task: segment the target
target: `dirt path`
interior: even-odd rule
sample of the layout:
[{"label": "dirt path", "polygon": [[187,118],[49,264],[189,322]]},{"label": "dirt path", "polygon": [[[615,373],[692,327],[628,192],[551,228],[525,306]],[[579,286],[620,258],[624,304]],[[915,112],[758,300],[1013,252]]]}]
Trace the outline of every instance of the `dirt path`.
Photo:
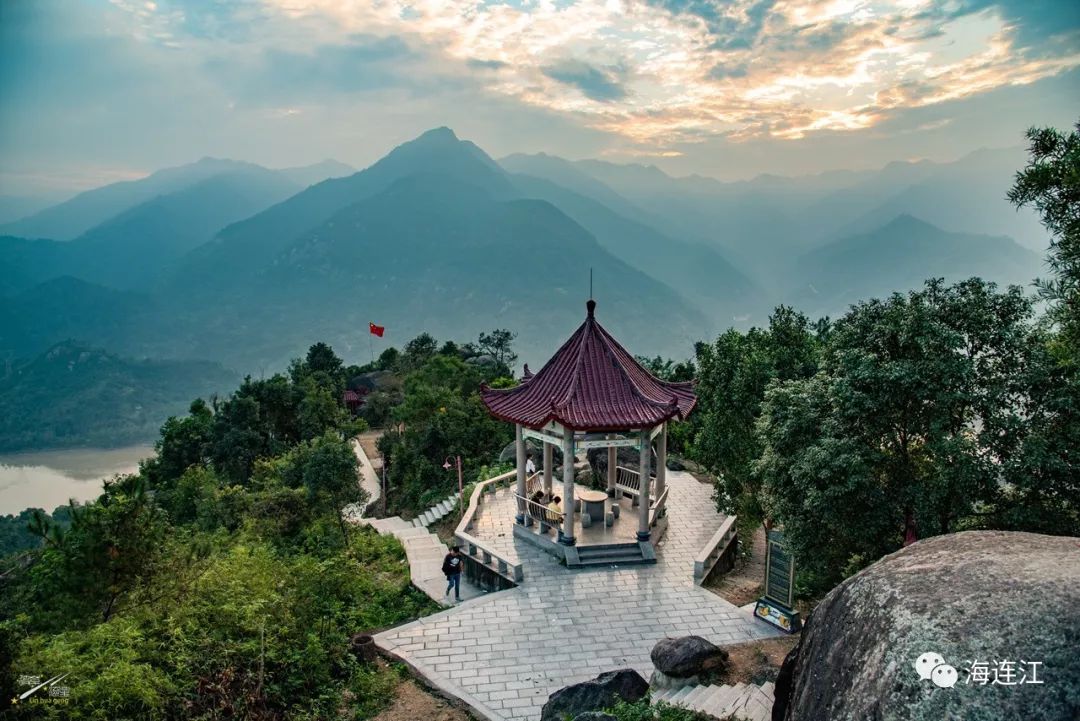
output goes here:
[{"label": "dirt path", "polygon": [[381,468],[382,458],[377,447],[378,440],[385,432],[381,429],[372,429],[359,434],[358,439],[365,453],[368,457],[375,468]]},{"label": "dirt path", "polygon": [[475,721],[475,717],[463,710],[452,706],[444,700],[431,694],[419,686],[415,681],[409,679],[401,682],[396,689],[396,698],[390,707],[373,717],[371,721]]}]

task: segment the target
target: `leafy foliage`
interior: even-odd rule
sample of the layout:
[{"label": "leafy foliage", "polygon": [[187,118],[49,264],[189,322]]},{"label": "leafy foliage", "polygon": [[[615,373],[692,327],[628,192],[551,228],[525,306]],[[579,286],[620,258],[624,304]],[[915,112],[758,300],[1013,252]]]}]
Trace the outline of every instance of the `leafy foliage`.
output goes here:
[{"label": "leafy foliage", "polygon": [[1080,497],[1076,462],[1064,448],[1076,438],[1077,423],[1067,414],[1077,403],[1077,377],[1055,363],[1048,351],[1049,338],[1032,322],[1032,302],[1016,287],[999,293],[993,285],[974,279],[951,287],[931,280],[923,291],[860,303],[834,325],[822,353],[820,370],[810,378],[772,382],[767,388],[755,432],[762,449],[752,465],[767,515],[783,527],[808,589],[822,591],[854,570],[900,547],[907,529],[924,536],[977,527],[1079,532]]},{"label": "leafy foliage", "polygon": [[326,410],[334,388],[344,388],[346,371],[327,346],[315,346],[289,373],[258,381],[245,380],[233,395],[214,406],[196,400],[185,418],[170,418],[163,427],[156,458],[144,463],[140,473],[108,482],[98,500],[50,518],[41,513],[30,513],[29,530],[38,546],[7,561],[0,593],[3,703],[9,703],[16,673],[68,673],[69,703],[8,707],[10,718],[113,719],[117,718],[254,719],[318,719],[336,716],[347,706],[355,719],[373,716],[390,701],[398,671],[360,664],[347,650],[352,634],[382,628],[431,611],[431,603],[411,586],[401,544],[367,529],[347,529],[339,512],[344,505],[363,500],[349,438],[357,428],[340,407],[314,414],[320,422],[312,427],[305,418],[311,399]]},{"label": "leafy foliage", "polygon": [[1080,359],[1080,120],[1073,131],[1066,134],[1053,128],[1030,128],[1027,134],[1030,158],[1027,166],[1017,174],[1014,185],[1007,197],[1018,207],[1034,205],[1051,237],[1048,261],[1054,276],[1039,283],[1043,297],[1051,302],[1050,318],[1062,328],[1062,339],[1067,343],[1074,363]]},{"label": "leafy foliage", "polygon": [[[388,501],[393,510],[418,511],[443,498],[456,488],[457,478],[442,467],[448,457],[461,456],[464,476],[475,477],[480,468],[495,461],[501,448],[512,440],[512,429],[489,415],[480,400],[478,393],[481,382],[492,381],[507,370],[502,366],[468,362],[460,356],[469,349],[461,348],[450,354],[432,351],[421,364],[408,363],[404,366],[411,369],[404,377],[402,402],[390,414],[395,427],[380,439],[380,449],[387,463]],[[416,343],[411,341],[402,357],[416,355],[407,350]],[[433,349],[437,344],[425,340],[424,346]],[[512,355],[512,350],[507,346],[502,352]]]}]

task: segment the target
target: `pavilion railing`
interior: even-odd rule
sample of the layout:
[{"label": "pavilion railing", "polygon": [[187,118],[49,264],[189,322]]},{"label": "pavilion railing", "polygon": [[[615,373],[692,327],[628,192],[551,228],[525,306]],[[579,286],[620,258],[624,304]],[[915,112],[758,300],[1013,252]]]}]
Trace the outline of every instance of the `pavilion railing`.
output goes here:
[{"label": "pavilion railing", "polygon": [[[640,472],[621,466],[616,466],[616,489],[622,490],[624,494],[630,495],[636,498],[640,497],[641,491]],[[650,496],[655,484],[655,477],[650,475],[649,480],[649,484]]]},{"label": "pavilion railing", "polygon": [[542,490],[543,484],[542,472],[535,472],[526,479],[526,497],[531,498],[537,491]]},{"label": "pavilion railing", "polygon": [[563,522],[564,516],[562,512],[553,510],[542,504],[521,496],[516,496],[519,512],[523,513],[537,524],[541,534],[546,534],[549,528],[558,531]]},{"label": "pavilion railing", "polygon": [[651,503],[649,513],[649,527],[655,526],[657,520],[663,516],[665,512],[666,501],[670,488],[667,488]]},{"label": "pavilion railing", "polygon": [[[502,487],[508,487],[516,483],[516,471],[511,471],[476,484],[465,512],[455,531],[455,537],[459,542],[466,556],[466,571],[478,577],[487,576],[496,576],[512,584],[520,583],[524,578],[523,565],[514,562],[500,553],[492,546],[475,537],[471,532],[473,521],[485,495]],[[497,586],[502,587],[501,581]]]}]

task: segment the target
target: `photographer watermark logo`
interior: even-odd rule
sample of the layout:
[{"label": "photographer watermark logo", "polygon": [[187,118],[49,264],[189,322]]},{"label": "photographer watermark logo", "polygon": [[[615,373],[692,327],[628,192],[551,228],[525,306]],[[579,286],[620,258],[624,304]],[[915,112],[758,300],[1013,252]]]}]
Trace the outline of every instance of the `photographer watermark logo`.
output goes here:
[{"label": "photographer watermark logo", "polygon": [[[964,685],[990,685],[1013,686],[1028,684],[1042,685],[1044,681],[1039,676],[1043,665],[1043,661],[1008,660],[981,661],[977,659],[966,662]],[[927,652],[919,656],[914,663],[915,670],[921,680],[929,680],[936,686],[942,688],[951,688],[957,684],[959,677],[958,669],[947,663],[942,655],[934,652]]]},{"label": "photographer watermark logo", "polygon": [[70,687],[58,684],[71,674],[63,673],[43,681],[41,675],[19,675],[18,682],[19,687],[29,687],[26,691],[13,698],[12,705],[23,703],[46,702],[66,702],[70,695]]}]

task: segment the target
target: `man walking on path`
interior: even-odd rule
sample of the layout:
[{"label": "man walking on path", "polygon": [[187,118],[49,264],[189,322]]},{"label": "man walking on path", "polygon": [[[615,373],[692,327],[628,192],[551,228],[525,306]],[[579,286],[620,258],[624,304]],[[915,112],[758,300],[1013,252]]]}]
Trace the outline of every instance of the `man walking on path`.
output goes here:
[{"label": "man walking on path", "polygon": [[460,580],[463,563],[463,559],[459,551],[459,547],[456,545],[451,547],[450,551],[444,559],[442,570],[448,581],[448,586],[446,592],[446,597],[449,598],[452,589],[454,592],[456,601],[460,601]]}]

